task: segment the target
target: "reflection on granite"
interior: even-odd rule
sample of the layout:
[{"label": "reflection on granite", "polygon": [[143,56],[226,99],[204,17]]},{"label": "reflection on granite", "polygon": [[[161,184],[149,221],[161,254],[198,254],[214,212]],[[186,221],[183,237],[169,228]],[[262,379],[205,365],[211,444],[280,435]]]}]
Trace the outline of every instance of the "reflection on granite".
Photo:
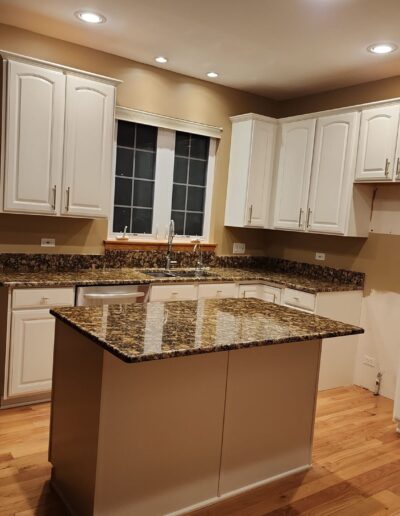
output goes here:
[{"label": "reflection on granite", "polygon": [[138,362],[211,352],[237,349],[257,346],[335,337],[363,333],[360,328],[296,310],[255,299],[221,299],[121,305],[107,305],[96,307],[55,308],[51,313],[125,362]]}]

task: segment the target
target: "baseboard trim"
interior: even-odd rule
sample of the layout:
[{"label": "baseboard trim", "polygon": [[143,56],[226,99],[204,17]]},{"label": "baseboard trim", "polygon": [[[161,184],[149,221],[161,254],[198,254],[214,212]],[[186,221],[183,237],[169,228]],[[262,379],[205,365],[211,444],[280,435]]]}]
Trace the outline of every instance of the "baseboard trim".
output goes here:
[{"label": "baseboard trim", "polygon": [[298,467],[262,480],[235,490],[231,491],[220,496],[214,497],[185,508],[167,514],[164,516],[181,516],[186,514],[189,512],[209,506],[228,499],[270,483],[304,471],[309,470],[312,466],[312,464],[306,464]]}]

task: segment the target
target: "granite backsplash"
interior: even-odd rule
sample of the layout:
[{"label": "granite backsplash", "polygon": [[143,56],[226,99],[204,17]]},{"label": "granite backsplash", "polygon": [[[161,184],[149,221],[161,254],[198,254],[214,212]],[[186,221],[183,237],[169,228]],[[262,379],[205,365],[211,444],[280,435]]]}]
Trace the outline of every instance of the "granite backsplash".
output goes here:
[{"label": "granite backsplash", "polygon": [[[104,255],[64,254],[36,254],[14,253],[0,253],[0,270],[6,271],[25,272],[53,271],[64,272],[95,268],[141,268],[164,267],[166,262],[165,251],[125,251],[107,250]],[[226,267],[230,268],[270,270],[317,279],[323,279],[328,281],[349,283],[359,286],[363,286],[365,277],[364,273],[281,259],[261,256],[217,256],[214,252],[206,251],[203,255],[203,265],[211,267]],[[173,258],[177,263],[177,267],[194,267],[198,258],[193,252],[183,251],[174,252]]]}]

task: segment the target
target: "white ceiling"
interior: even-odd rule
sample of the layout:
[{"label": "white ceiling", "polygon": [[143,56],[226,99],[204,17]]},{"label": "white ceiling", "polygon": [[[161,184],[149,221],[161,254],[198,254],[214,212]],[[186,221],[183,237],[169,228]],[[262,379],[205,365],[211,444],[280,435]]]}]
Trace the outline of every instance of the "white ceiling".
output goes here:
[{"label": "white ceiling", "polygon": [[[389,56],[375,56],[366,52],[366,46],[377,41],[392,41],[400,45],[400,0],[67,0],[0,0],[0,22],[90,47],[206,80],[205,73],[213,69],[221,74],[213,82],[278,99],[283,99],[392,76],[400,75],[400,50]],[[96,26],[85,25],[73,16],[74,11],[82,8],[91,9],[106,15],[107,23]],[[158,55],[165,55],[170,59],[166,65],[156,65],[153,58]]]}]

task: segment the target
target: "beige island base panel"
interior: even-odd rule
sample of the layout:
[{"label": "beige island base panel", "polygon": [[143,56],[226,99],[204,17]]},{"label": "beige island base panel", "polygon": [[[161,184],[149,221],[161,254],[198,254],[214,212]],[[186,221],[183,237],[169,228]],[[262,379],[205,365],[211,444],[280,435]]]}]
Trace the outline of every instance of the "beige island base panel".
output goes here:
[{"label": "beige island base panel", "polygon": [[311,452],[321,344],[320,340],[288,343],[129,364],[120,360],[61,321],[57,321],[54,367],[53,403],[49,459],[53,466],[52,484],[75,515],[116,516],[178,514],[232,495],[239,491],[309,467],[311,463]]}]

